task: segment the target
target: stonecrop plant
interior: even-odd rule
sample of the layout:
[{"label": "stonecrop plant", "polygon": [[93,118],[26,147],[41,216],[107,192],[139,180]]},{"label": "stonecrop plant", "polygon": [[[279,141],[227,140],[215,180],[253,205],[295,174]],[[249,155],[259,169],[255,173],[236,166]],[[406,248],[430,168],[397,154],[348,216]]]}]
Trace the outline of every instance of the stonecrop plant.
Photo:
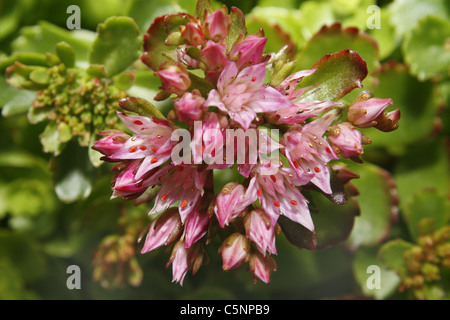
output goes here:
[{"label": "stonecrop plant", "polygon": [[375,97],[370,91],[362,90],[348,102],[343,98],[353,90],[362,88],[362,82],[368,73],[366,63],[357,52],[348,49],[325,55],[307,70],[296,70],[296,57],[288,44],[278,52],[266,53],[267,38],[262,29],[253,35],[247,32],[244,14],[238,9],[224,7],[214,10],[209,1],[201,0],[197,4],[197,16],[184,13],[167,14],[156,18],[144,36],[142,62],[154,72],[161,82],[160,90],[155,99],[160,101],[170,99],[172,107],[165,115],[142,97],[128,96],[118,102],[122,110],[116,112],[116,116],[127,129],[119,130],[111,128],[99,131],[101,137],[91,147],[103,155],[101,160],[113,163],[112,198],[122,197],[140,206],[149,205],[150,223],[142,240],[142,255],[165,246],[171,253],[167,266],[172,265],[173,280],[182,284],[188,272],[196,273],[208,260],[205,248],[220,238],[217,252],[221,256],[223,270],[228,271],[246,263],[254,279],[269,283],[272,272],[276,271],[277,237],[282,231],[295,246],[312,249],[317,245],[316,230],[311,211],[314,206],[314,197],[320,194],[337,206],[353,199],[357,192],[349,181],[359,176],[338,162],[345,158],[364,165],[360,158],[371,139],[360,131],[367,128],[387,132],[397,129],[401,111],[397,109],[386,112],[394,101]]},{"label": "stonecrop plant", "polygon": [[446,0],[287,0],[259,0],[239,2],[227,0],[50,0],[0,1],[0,262],[0,299],[105,299],[341,299],[450,299],[449,129],[450,125],[450,2]]}]

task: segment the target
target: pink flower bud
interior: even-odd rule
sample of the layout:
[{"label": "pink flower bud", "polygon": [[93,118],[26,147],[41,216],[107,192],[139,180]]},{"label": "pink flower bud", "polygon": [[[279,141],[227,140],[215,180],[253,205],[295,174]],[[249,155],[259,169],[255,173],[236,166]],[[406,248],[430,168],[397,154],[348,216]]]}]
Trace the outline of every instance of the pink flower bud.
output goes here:
[{"label": "pink flower bud", "polygon": [[181,38],[186,41],[189,45],[196,46],[203,44],[205,40],[204,35],[202,28],[198,23],[194,22],[189,22],[184,26],[180,27],[181,34]]},{"label": "pink flower bud", "polygon": [[167,268],[172,263],[172,268],[173,282],[179,282],[182,287],[184,279],[189,270],[192,270],[193,274],[195,274],[203,263],[204,255],[203,247],[199,244],[186,248],[184,241],[180,240],[175,244],[168,262],[166,266]]},{"label": "pink flower bud", "polygon": [[259,64],[262,60],[262,56],[264,52],[267,38],[254,35],[249,35],[247,38],[237,44],[232,48],[230,52],[230,56],[231,60],[235,61],[238,68],[241,69],[248,66],[253,65]]},{"label": "pink flower bud", "polygon": [[354,103],[349,107],[348,112],[348,121],[354,125],[361,128],[366,128],[375,126],[377,124],[376,120],[383,112],[388,106],[392,104],[392,100],[390,99],[370,98],[370,99]]},{"label": "pink flower bud", "polygon": [[182,287],[185,276],[190,268],[191,260],[189,256],[189,251],[191,250],[185,248],[183,241],[180,241],[175,244],[173,249],[169,260],[166,267],[168,267],[172,262],[172,268],[173,282],[179,282]]},{"label": "pink flower bud", "polygon": [[267,250],[271,254],[275,254],[277,253],[275,245],[275,230],[273,225],[272,227],[271,219],[267,215],[262,209],[256,209],[247,214],[244,219],[244,224],[247,237],[253,242],[255,243],[259,251],[265,256]]},{"label": "pink flower bud", "polygon": [[230,182],[224,186],[221,192],[217,195],[216,200],[215,213],[221,227],[223,228],[233,221],[244,211],[246,207],[250,204],[245,197],[245,188],[240,184],[234,182]]},{"label": "pink flower bud", "polygon": [[221,254],[223,262],[223,270],[227,271],[240,266],[243,261],[248,261],[250,249],[250,243],[246,236],[239,233],[235,233],[231,235],[224,241],[219,249],[219,254]]},{"label": "pink flower bud", "polygon": [[160,79],[162,83],[162,89],[167,92],[176,94],[181,96],[186,90],[188,90],[191,85],[191,81],[189,77],[188,71],[181,64],[173,65],[167,65],[167,64],[161,68],[156,74]]},{"label": "pink flower bud", "polygon": [[225,45],[213,42],[214,41],[208,41],[205,47],[200,52],[200,57],[203,63],[205,63],[209,71],[216,71],[221,72],[225,65],[227,61]]},{"label": "pink flower bud", "polygon": [[188,92],[184,93],[180,100],[174,103],[177,115],[178,121],[185,122],[190,125],[193,125],[195,120],[200,120],[202,116],[203,110],[203,104],[205,103],[205,99],[203,98],[198,90],[194,90],[193,92]]},{"label": "pink flower bud", "polygon": [[385,132],[389,132],[397,129],[399,125],[398,122],[400,118],[401,114],[399,109],[395,110],[385,114],[380,115],[376,120],[378,125],[374,126],[379,130]]},{"label": "pink flower bud", "polygon": [[184,233],[185,244],[186,248],[191,247],[193,243],[197,242],[200,239],[206,234],[210,219],[206,212],[194,211],[190,213],[185,222]]},{"label": "pink flower bud", "polygon": [[329,134],[328,139],[331,145],[337,154],[339,154],[345,158],[361,155],[363,153],[362,140],[362,135],[360,131],[356,129],[353,125],[348,122],[345,122],[340,124],[333,126],[328,129]]},{"label": "pink flower bud", "polygon": [[125,197],[134,194],[138,196],[142,194],[147,188],[147,187],[140,185],[139,180],[135,180],[136,172],[141,164],[141,160],[134,160],[129,162],[126,168],[114,178],[113,183],[113,193],[112,198],[119,197]]},{"label": "pink flower bud", "polygon": [[256,285],[257,279],[259,279],[268,285],[270,282],[270,277],[272,272],[276,271],[277,267],[275,260],[270,256],[266,255],[266,256],[262,255],[260,252],[256,252],[251,255],[249,262],[249,267],[250,271],[253,275],[255,280],[254,281]]},{"label": "pink flower bud", "polygon": [[156,249],[163,246],[167,246],[176,240],[178,240],[181,235],[183,230],[181,220],[177,208],[174,207],[169,209],[160,216],[153,221],[150,226],[147,235],[144,245],[141,251],[142,255],[143,254]]},{"label": "pink flower bud", "polygon": [[117,152],[130,137],[129,135],[117,130],[108,130],[106,131],[99,132],[99,135],[105,136],[105,137],[95,142],[91,149],[98,151],[108,157]]},{"label": "pink flower bud", "polygon": [[221,10],[216,10],[206,18],[204,25],[205,25],[205,32],[207,37],[211,40],[217,42],[227,37],[228,33],[231,23],[230,17]]}]

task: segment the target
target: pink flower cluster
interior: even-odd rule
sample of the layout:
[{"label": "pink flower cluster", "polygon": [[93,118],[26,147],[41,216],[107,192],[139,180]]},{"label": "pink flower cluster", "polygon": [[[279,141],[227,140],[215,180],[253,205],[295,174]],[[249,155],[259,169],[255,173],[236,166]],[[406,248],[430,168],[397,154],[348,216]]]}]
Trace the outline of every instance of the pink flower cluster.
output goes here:
[{"label": "pink flower cluster", "polygon": [[[128,114],[119,111],[119,117],[131,133],[112,131],[100,132],[104,137],[95,143],[93,148],[104,155],[103,160],[117,163],[114,167],[113,196],[133,200],[136,204],[153,203],[150,213],[152,219],[141,253],[146,253],[161,247],[173,247],[168,265],[172,264],[173,280],[182,284],[188,271],[195,273],[207,260],[204,248],[216,239],[217,229],[225,235],[218,251],[222,258],[224,270],[231,270],[247,262],[254,278],[269,284],[271,273],[277,269],[273,255],[277,254],[275,239],[280,230],[277,222],[281,214],[314,233],[315,227],[308,208],[308,202],[302,192],[305,187],[313,185],[326,194],[331,194],[329,162],[340,158],[356,158],[363,153],[364,135],[357,129],[380,125],[380,130],[392,128],[387,122],[397,123],[400,112],[382,113],[393,101],[368,97],[349,105],[347,119],[342,119],[343,104],[333,101],[320,101],[307,99],[310,88],[297,88],[297,84],[305,77],[315,73],[314,69],[297,72],[287,76],[276,87],[267,83],[271,55],[264,53],[267,39],[261,34],[236,37],[230,35],[231,19],[226,8],[213,11],[206,10],[204,17],[181,16],[188,21],[169,34],[165,43],[176,47],[171,52],[172,59],[161,63],[156,73],[163,84],[158,98],[171,97],[174,107],[167,119]],[[216,151],[228,149],[224,139],[226,129],[255,130],[259,136],[262,123],[281,129],[281,139],[271,142],[285,160],[267,161],[258,153],[258,163],[218,164],[188,164],[172,160],[171,155],[177,143],[172,137],[181,122],[202,149],[192,148],[192,158],[197,159],[204,153],[213,156]],[[214,193],[213,171],[232,168],[243,183],[229,181],[218,194]],[[247,142],[245,150],[232,150],[235,154],[251,150]],[[207,128],[216,128],[216,136],[207,133]],[[200,70],[204,76],[192,75],[194,69]],[[194,126],[195,121],[201,121],[202,126]]]}]

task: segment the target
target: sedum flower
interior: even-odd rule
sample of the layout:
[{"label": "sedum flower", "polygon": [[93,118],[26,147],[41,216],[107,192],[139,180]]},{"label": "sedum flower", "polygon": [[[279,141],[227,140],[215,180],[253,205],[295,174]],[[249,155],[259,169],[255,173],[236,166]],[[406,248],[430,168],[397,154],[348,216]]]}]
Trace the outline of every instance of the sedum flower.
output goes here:
[{"label": "sedum flower", "polygon": [[252,170],[250,183],[246,192],[246,197],[252,202],[258,200],[264,210],[269,217],[272,225],[276,224],[281,213],[291,220],[300,224],[313,232],[314,226],[310,214],[307,201],[297,186],[301,186],[305,184],[309,181],[309,177],[305,176],[299,178],[292,169],[279,167],[273,174],[267,175],[263,172],[273,165],[270,163],[263,165],[258,165]]},{"label": "sedum flower", "polygon": [[306,119],[319,116],[319,114],[329,110],[330,108],[343,105],[341,103],[330,101],[310,100],[308,92],[311,93],[312,86],[301,88],[296,88],[303,78],[312,74],[317,70],[315,69],[308,70],[299,71],[289,76],[275,88],[293,103],[285,107],[280,108],[274,112],[268,114],[266,118],[270,123],[281,124],[287,124],[291,125],[295,124],[304,123]]},{"label": "sedum flower", "polygon": [[248,198],[245,197],[246,191],[244,187],[240,184],[233,182],[231,182],[224,186],[220,193],[216,197],[216,201],[214,211],[220,226],[224,228],[234,221],[237,217],[243,213],[246,208],[250,203]]},{"label": "sedum flower", "polygon": [[127,128],[135,134],[124,142],[118,150],[111,154],[104,153],[106,144],[115,146],[116,142],[108,136],[96,142],[93,148],[105,154],[107,160],[115,162],[131,160],[142,160],[136,171],[135,179],[140,180],[151,170],[158,167],[170,159],[172,149],[175,143],[170,139],[175,126],[168,121],[164,120],[152,119],[142,116],[136,116],[118,112],[117,114]]},{"label": "sedum flower", "polygon": [[267,252],[271,254],[277,254],[275,243],[275,234],[276,236],[275,227],[271,220],[267,215],[264,210],[260,209],[255,209],[245,215],[244,221],[244,225],[247,237],[254,243],[255,243],[260,253],[261,253],[265,256]]},{"label": "sedum flower", "polygon": [[239,70],[246,67],[259,64],[263,61],[263,55],[265,47],[267,40],[267,38],[255,35],[252,34],[242,41],[236,44],[230,51],[229,55],[231,61],[235,61],[236,65]]},{"label": "sedum flower", "polygon": [[220,111],[230,116],[230,118],[240,124],[244,130],[248,129],[253,120],[257,119],[257,113],[262,112],[272,112],[280,108],[288,107],[291,103],[283,95],[274,88],[264,84],[266,73],[266,64],[262,63],[245,68],[239,72],[236,63],[228,61],[218,80],[217,89],[210,90],[205,106],[209,107],[214,106],[218,107]]},{"label": "sedum flower", "polygon": [[177,166],[169,164],[157,170],[153,174],[143,181],[143,185],[148,186],[160,185],[161,187],[155,200],[155,204],[148,214],[158,213],[168,208],[178,202],[178,207],[181,220],[184,224],[190,213],[196,210],[200,204],[201,198],[204,193],[204,188],[207,176],[207,172],[203,171],[199,167],[194,165],[190,166]]},{"label": "sedum flower", "polygon": [[285,147],[285,153],[291,166],[299,177],[305,176],[309,176],[312,182],[324,192],[328,194],[331,193],[329,168],[327,166],[328,162],[338,158],[335,152],[323,136],[327,129],[333,119],[333,116],[324,116],[303,126],[295,125],[290,128],[284,135],[282,139],[282,143]]},{"label": "sedum flower", "polygon": [[123,145],[130,137],[129,135],[123,132],[116,130],[104,130],[106,131],[101,131],[97,134],[106,137],[100,140],[99,140],[94,143],[93,149],[100,152],[106,156],[102,160],[107,160],[109,156],[110,156],[119,150]]}]

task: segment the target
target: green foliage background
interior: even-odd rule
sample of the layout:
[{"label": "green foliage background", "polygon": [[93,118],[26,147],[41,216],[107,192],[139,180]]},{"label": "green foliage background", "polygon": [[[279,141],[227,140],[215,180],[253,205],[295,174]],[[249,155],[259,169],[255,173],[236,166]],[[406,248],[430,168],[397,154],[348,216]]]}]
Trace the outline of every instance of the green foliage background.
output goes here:
[{"label": "green foliage background", "polygon": [[[128,16],[134,20],[142,36],[156,16],[182,11],[195,14],[195,1],[100,0],[96,1],[17,0],[0,2],[0,133],[0,299],[319,299],[323,298],[428,299],[448,299],[450,295],[449,268],[443,268],[440,279],[427,281],[423,290],[397,290],[405,276],[405,261],[400,259],[408,248],[422,245],[420,237],[449,225],[449,186],[450,18],[450,2],[443,0],[395,0],[391,1],[349,0],[302,1],[298,0],[263,0],[214,2],[215,6],[238,6],[246,14],[248,31],[252,34],[262,27],[268,39],[267,51],[278,51],[284,44],[292,42],[297,50],[297,70],[310,68],[323,55],[349,48],[358,52],[367,63],[369,74],[363,84],[379,98],[391,98],[402,114],[399,130],[389,133],[370,131],[366,133],[374,142],[365,148],[364,165],[347,163],[361,178],[353,181],[359,192],[360,216],[348,220],[337,210],[334,224],[324,227],[324,238],[346,226],[353,226],[350,236],[339,244],[314,251],[301,250],[291,245],[281,234],[277,239],[278,271],[273,274],[270,285],[255,284],[245,267],[228,272],[221,271],[221,259],[217,254],[218,242],[208,246],[210,262],[194,276],[188,274],[183,287],[173,283],[170,269],[164,268],[170,254],[161,249],[150,254],[134,256],[133,278],[106,289],[104,282],[95,281],[94,257],[99,245],[106,237],[139,233],[148,222],[147,207],[137,206],[120,199],[109,200],[111,173],[108,166],[95,167],[88,149],[69,141],[61,155],[44,153],[40,138],[46,123],[31,124],[27,112],[35,96],[33,91],[15,89],[6,82],[5,69],[15,61],[38,61],[37,54],[55,53],[55,45],[63,40],[73,46],[78,68],[90,63],[103,63],[106,50],[114,50],[115,46],[97,39],[97,26],[111,16]],[[150,70],[138,69],[130,93],[151,100],[158,91],[159,83]],[[116,45],[131,49],[106,66],[111,78],[125,70],[136,57],[136,42],[122,35],[125,42]],[[66,30],[67,7],[73,3],[81,8],[81,31]],[[81,290],[69,290],[66,285],[68,265],[80,265],[82,275]],[[379,265],[382,271],[381,289],[369,289],[365,283],[370,275],[365,271],[369,265]],[[374,11],[367,11],[372,4],[380,7],[380,29],[369,29],[367,23]],[[358,92],[354,91],[344,98],[351,102]],[[160,109],[165,111],[166,103],[157,103]],[[140,246],[133,243],[138,253]]]}]

